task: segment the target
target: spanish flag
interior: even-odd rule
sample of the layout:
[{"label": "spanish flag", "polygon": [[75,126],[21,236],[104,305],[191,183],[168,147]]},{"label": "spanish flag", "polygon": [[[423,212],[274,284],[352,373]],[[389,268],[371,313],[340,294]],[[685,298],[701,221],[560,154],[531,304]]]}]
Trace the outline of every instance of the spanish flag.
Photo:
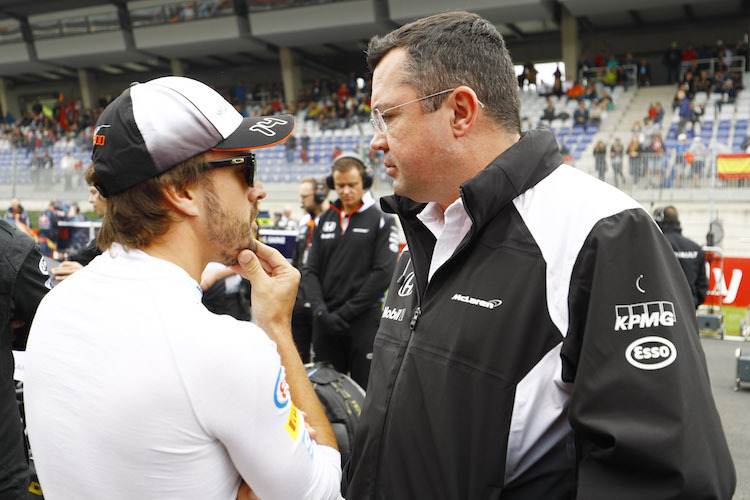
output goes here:
[{"label": "spanish flag", "polygon": [[719,179],[739,179],[750,178],[750,154],[719,154],[717,157],[717,166]]}]

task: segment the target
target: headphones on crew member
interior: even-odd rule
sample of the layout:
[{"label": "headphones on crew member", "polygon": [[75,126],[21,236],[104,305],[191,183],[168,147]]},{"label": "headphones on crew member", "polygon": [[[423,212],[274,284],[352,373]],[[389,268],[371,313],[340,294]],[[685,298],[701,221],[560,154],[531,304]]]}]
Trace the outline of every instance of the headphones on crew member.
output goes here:
[{"label": "headphones on crew member", "polygon": [[318,205],[322,204],[327,198],[328,193],[326,187],[323,183],[316,179],[315,178],[314,196],[314,204]]},{"label": "headphones on crew member", "polygon": [[665,206],[663,206],[656,208],[653,214],[653,218],[655,222],[661,226],[663,223],[665,210],[669,208],[674,208],[673,206],[669,205]]},{"label": "headphones on crew member", "polygon": [[[373,181],[373,176],[368,171],[360,156],[352,152],[345,152],[335,158],[333,163],[334,165],[340,160],[347,158],[354,159],[362,165],[362,172],[361,172],[363,187],[365,191],[372,187]],[[325,178],[325,182],[329,189],[335,190],[335,186],[333,178],[333,174],[332,172]]]}]

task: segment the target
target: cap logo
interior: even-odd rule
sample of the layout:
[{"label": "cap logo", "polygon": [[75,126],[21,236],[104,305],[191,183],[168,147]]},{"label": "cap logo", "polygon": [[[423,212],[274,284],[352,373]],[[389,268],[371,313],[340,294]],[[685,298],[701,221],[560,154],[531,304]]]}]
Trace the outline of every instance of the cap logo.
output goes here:
[{"label": "cap logo", "polygon": [[276,135],[276,131],[272,128],[279,125],[286,125],[288,121],[272,117],[269,117],[259,121],[250,127],[249,128],[250,131],[262,133],[268,137],[272,137]]},{"label": "cap logo", "polygon": [[98,134],[99,130],[103,128],[109,128],[112,126],[110,125],[101,125],[99,126],[94,129],[93,144],[95,146],[103,146],[105,142],[106,138],[106,136]]}]

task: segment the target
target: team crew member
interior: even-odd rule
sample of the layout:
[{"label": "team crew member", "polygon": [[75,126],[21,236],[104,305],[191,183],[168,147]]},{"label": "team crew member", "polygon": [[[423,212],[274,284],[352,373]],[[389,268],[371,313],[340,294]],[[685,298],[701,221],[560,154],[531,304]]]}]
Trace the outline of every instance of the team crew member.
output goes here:
[{"label": "team crew member", "polygon": [[674,206],[659,207],[654,213],[654,219],[662,230],[667,240],[670,244],[682,268],[692,292],[694,304],[696,308],[703,303],[706,297],[708,288],[708,278],[705,265],[705,256],[701,246],[682,235],[682,231],[677,210]]},{"label": "team crew member", "polygon": [[24,349],[26,336],[39,303],[51,286],[45,263],[40,251],[32,238],[6,221],[0,219],[0,498],[10,500],[28,499],[29,473],[22,427],[17,404],[13,377],[14,363],[12,348]]},{"label": "team crew member", "polygon": [[367,385],[373,341],[382,312],[381,301],[394,268],[398,249],[398,232],[393,217],[382,213],[377,206],[369,190],[372,180],[360,158],[355,153],[345,153],[338,156],[334,162],[331,175],[327,177],[328,188],[335,189],[340,199],[331,204],[331,208],[320,216],[320,220],[314,229],[308,259],[303,271],[303,288],[314,314],[313,345],[316,361],[330,361],[339,372],[348,373],[362,388]]},{"label": "team crew member", "polygon": [[[62,281],[88,264],[96,257],[102,253],[96,242],[96,237],[87,243],[87,245],[68,256],[67,259],[58,266],[49,271],[58,281]],[[94,210],[100,218],[103,217],[106,211],[106,200],[94,186],[89,186],[90,193],[89,200]]]},{"label": "team crew member", "polygon": [[[311,177],[302,179],[299,190],[301,206],[306,212],[300,219],[298,224],[299,230],[296,240],[292,263],[297,269],[302,270],[303,266],[306,261],[312,239],[313,229],[318,223],[321,214],[329,209],[329,203],[327,198],[329,190],[327,186]],[[313,319],[311,305],[305,298],[304,291],[304,284],[300,282],[292,316],[292,333],[303,363],[309,362],[311,355],[310,351],[312,339]]]},{"label": "team crew member", "polygon": [[[340,458],[333,433],[299,359],[289,325],[299,274],[278,251],[254,241],[259,200],[267,194],[255,174],[255,161],[250,149],[281,142],[291,133],[295,122],[289,115],[245,119],[216,92],[198,81],[180,77],[165,77],[129,87],[103,111],[97,123],[91,167],[85,179],[107,197],[107,211],[97,240],[104,253],[65,281],[43,300],[32,328],[27,355],[26,404],[30,440],[45,499],[248,499],[252,493],[263,499],[340,499]],[[229,265],[251,281],[256,324],[210,313],[201,303],[200,277],[209,260]],[[312,440],[305,423],[316,429],[318,445]]]},{"label": "team crew member", "polygon": [[563,163],[554,135],[545,129],[520,133],[519,95],[511,58],[496,27],[473,13],[451,12],[418,20],[370,42],[367,60],[373,72],[372,109],[376,131],[370,146],[381,151],[396,194],[381,200],[385,210],[399,214],[409,248],[400,256],[375,343],[370,381],[344,483],[347,499],[596,499],[731,498],[735,485],[734,468],[712,396],[689,289],[672,251],[646,210],[619,190]]}]

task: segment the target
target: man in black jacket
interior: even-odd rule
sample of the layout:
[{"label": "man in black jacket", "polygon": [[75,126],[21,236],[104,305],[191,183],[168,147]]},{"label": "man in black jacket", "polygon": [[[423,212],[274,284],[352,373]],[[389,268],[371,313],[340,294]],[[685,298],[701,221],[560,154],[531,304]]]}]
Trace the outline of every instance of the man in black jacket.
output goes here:
[{"label": "man in black jacket", "polygon": [[[329,209],[329,203],[327,198],[329,190],[327,186],[312,177],[302,179],[299,190],[301,205],[305,212],[298,224],[299,230],[295,242],[295,247],[291,265],[301,271],[307,259],[313,235],[313,228],[318,224],[321,214]],[[298,291],[292,315],[292,335],[299,351],[303,363],[308,363],[311,358],[311,345],[312,341],[313,321],[312,311],[310,302],[305,298],[304,285],[301,281]]]},{"label": "man in black jacket", "polygon": [[[96,238],[92,238],[86,245],[70,255],[64,262],[50,271],[57,281],[62,281],[88,264],[96,257],[102,253],[96,242]],[[106,212],[106,200],[94,186],[89,186],[90,195],[88,200],[99,217],[103,218]]]},{"label": "man in black jacket", "polygon": [[543,129],[520,134],[519,96],[512,61],[501,36],[490,22],[467,12],[450,12],[418,20],[370,42],[367,55],[373,73],[371,106],[375,131],[370,147],[381,151],[396,194],[380,201],[385,210],[399,215],[408,242],[392,280],[374,346],[370,381],[350,460],[342,479],[346,499],[596,499],[731,498],[735,485],[734,469],[712,395],[690,292],[674,254],[649,214],[635,201],[614,187],[562,163],[553,133]]},{"label": "man in black jacket", "polygon": [[654,213],[654,219],[658,224],[672,248],[684,272],[691,290],[696,308],[704,302],[708,288],[708,278],[705,263],[705,256],[701,246],[681,234],[682,230],[677,210],[674,206],[658,207]]},{"label": "man in black jacket", "polygon": [[14,363],[11,347],[24,348],[28,331],[39,303],[51,286],[45,263],[40,251],[32,238],[0,219],[0,499],[19,500],[28,498],[29,474],[23,432],[17,405],[13,379]]},{"label": "man in black jacket", "polygon": [[394,270],[399,242],[397,230],[393,217],[382,213],[369,191],[372,180],[359,156],[353,153],[344,153],[335,159],[331,174],[326,180],[328,187],[336,190],[339,197],[321,217],[314,229],[307,261],[302,273],[302,285],[313,312],[313,347],[316,361],[330,362],[339,372],[348,373],[361,387],[366,387],[370,368],[373,341],[382,312],[381,301]]}]

